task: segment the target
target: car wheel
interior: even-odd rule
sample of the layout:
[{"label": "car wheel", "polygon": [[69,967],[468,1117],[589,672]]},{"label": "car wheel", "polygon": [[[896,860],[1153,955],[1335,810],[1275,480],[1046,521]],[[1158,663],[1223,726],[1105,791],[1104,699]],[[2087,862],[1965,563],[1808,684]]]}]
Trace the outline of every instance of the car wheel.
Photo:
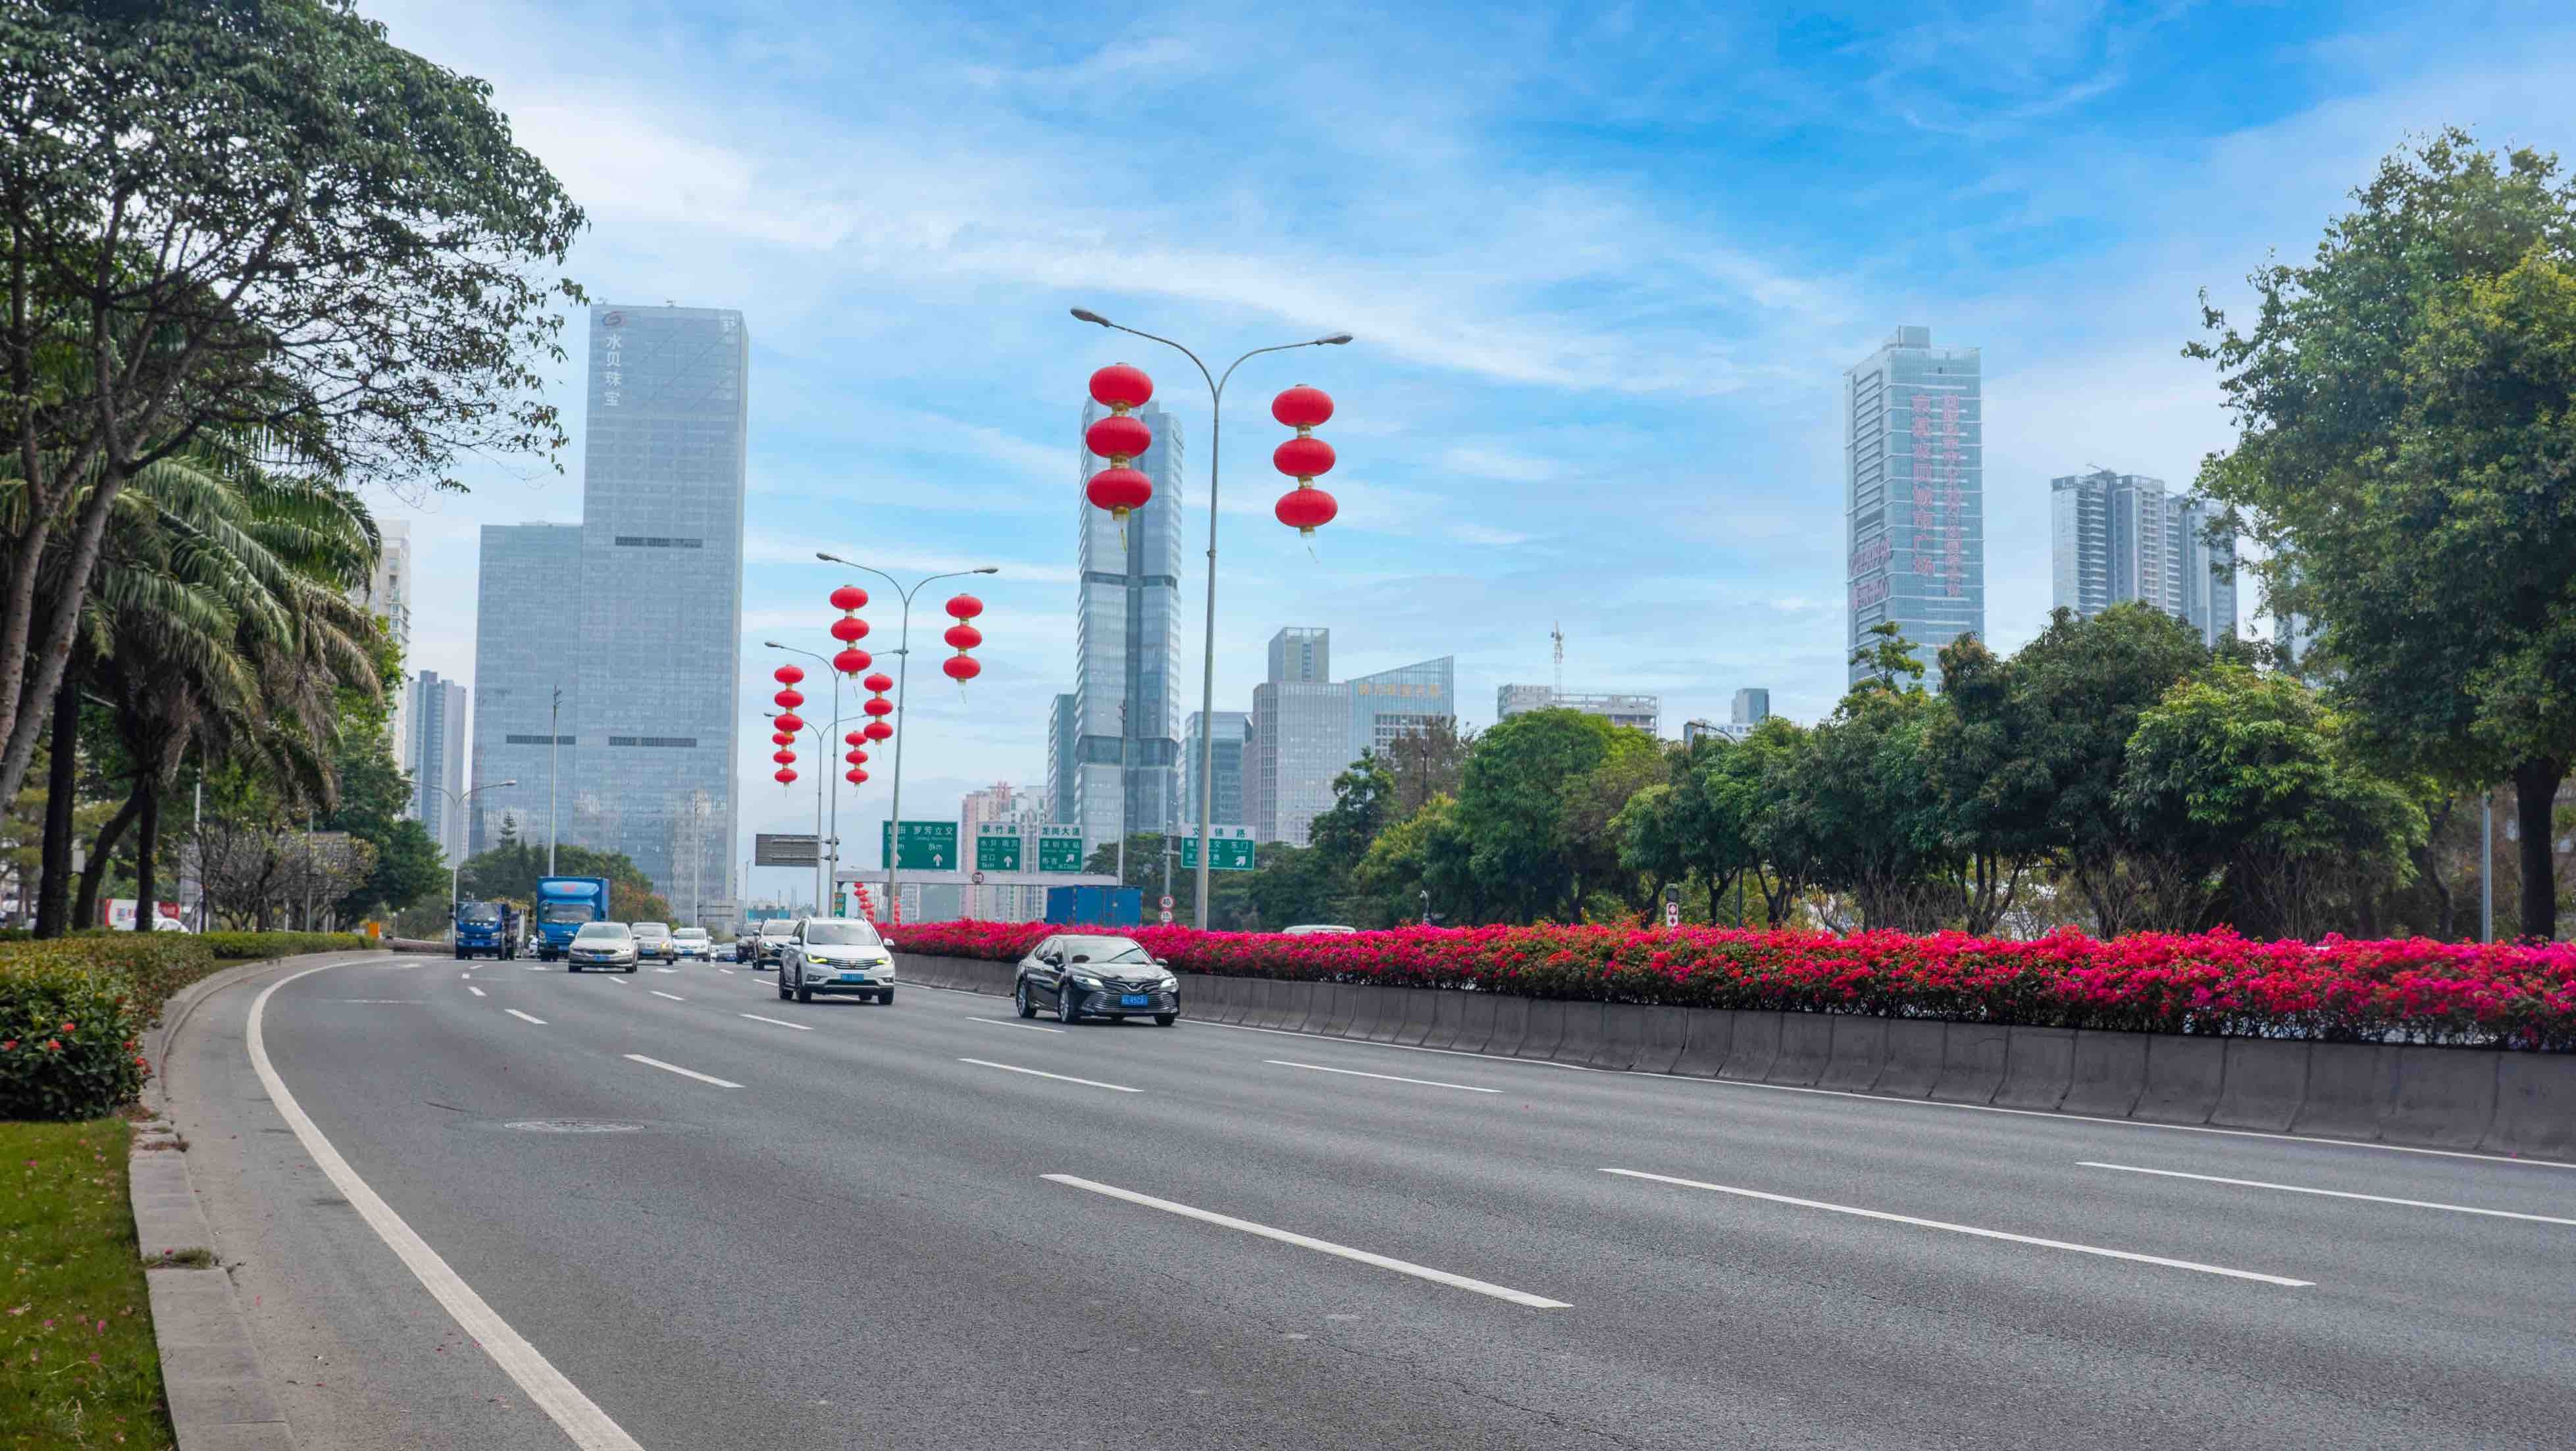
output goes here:
[{"label": "car wheel", "polygon": [[1155,1014],[1155,1023],[1161,1027],[1169,1027],[1174,1025],[1178,1016],[1177,1013]]},{"label": "car wheel", "polygon": [[783,973],[776,981],[776,989],[778,1000],[790,1000],[791,994],[789,985]]},{"label": "car wheel", "polygon": [[882,1006],[892,1006],[895,996],[893,989],[884,989],[878,995],[877,1001]]},{"label": "car wheel", "polygon": [[1036,1016],[1037,1010],[1030,998],[1024,978],[1015,984],[1015,1007],[1017,1016],[1022,1019],[1030,1019]]},{"label": "car wheel", "polygon": [[567,973],[579,973],[581,969],[577,963],[567,963]]},{"label": "car wheel", "polygon": [[635,964],[631,964],[625,967],[624,971],[629,974],[633,974],[639,971],[639,966]]},{"label": "car wheel", "polygon": [[805,976],[800,966],[796,973],[794,997],[800,1003],[810,1003],[812,999],[812,992],[806,981]]},{"label": "car wheel", "polygon": [[1072,1025],[1081,1021],[1082,1014],[1074,1005],[1078,995],[1077,990],[1060,984],[1056,1010],[1059,1022],[1066,1025]]}]

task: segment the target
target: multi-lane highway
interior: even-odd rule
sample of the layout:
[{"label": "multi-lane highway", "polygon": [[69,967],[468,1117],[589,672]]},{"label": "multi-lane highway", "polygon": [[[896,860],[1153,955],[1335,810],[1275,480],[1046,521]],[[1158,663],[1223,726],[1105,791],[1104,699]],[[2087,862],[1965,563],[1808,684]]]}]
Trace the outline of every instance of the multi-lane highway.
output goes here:
[{"label": "multi-lane highway", "polygon": [[[1184,1022],[1175,1028],[1018,1022],[1003,1001],[911,987],[891,1006],[779,1002],[769,976],[707,965],[603,977],[521,965],[376,958],[230,988],[197,1011],[172,1058],[173,1108],[276,1385],[307,1444],[354,1447],[956,1448],[2455,1445],[2564,1444],[2576,1419],[2576,1169],[2258,1136],[2194,1132],[1523,1063]],[[488,1354],[454,1317],[463,1302],[507,1328]]]}]

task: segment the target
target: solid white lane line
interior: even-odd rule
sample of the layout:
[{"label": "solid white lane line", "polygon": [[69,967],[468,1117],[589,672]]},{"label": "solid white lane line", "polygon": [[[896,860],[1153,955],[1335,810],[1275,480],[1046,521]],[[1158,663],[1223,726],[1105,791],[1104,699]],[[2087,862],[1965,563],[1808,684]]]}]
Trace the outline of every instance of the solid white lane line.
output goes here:
[{"label": "solid white lane line", "polygon": [[750,1020],[803,1031],[812,1031],[812,1025],[798,1023],[747,1013],[742,1013],[737,1015]]},{"label": "solid white lane line", "polygon": [[482,988],[476,986],[468,985],[468,991],[478,997],[485,997],[487,995]]},{"label": "solid white lane line", "polygon": [[611,976],[606,979],[614,985],[627,985],[624,977],[620,976]]},{"label": "solid white lane line", "polygon": [[641,1451],[640,1444],[611,1419],[483,1301],[422,1238],[363,1181],[303,1111],[274,1068],[264,1044],[264,1009],[278,988],[312,973],[350,964],[327,964],[303,970],[266,987],[255,1000],[248,1016],[246,1039],[251,1064],[276,1108],[298,1138],[307,1155],[463,1330],[583,1451]]},{"label": "solid white lane line", "polygon": [[546,1020],[540,1019],[518,1009],[512,1008],[504,1011],[510,1015],[521,1019],[529,1023],[542,1026],[546,1024]]},{"label": "solid white lane line", "polygon": [[2139,1174],[2277,1191],[2550,1224],[2576,1226],[2576,1219],[2411,1199],[2182,1172],[2095,1161],[2079,1161],[2080,1166]]},{"label": "solid white lane line", "polygon": [[629,1054],[622,1055],[629,1060],[723,1088],[740,1089],[742,1084],[719,1078],[638,1054]]},{"label": "solid white lane line", "polygon": [[1040,1176],[1049,1181],[1377,1267],[1537,1309],[1570,1308],[1570,1304],[1529,1293],[1171,1201],[1065,1174],[1051,1173]]},{"label": "solid white lane line", "polygon": [[1130,1093],[1139,1093],[1141,1089],[1058,1074],[985,1060],[961,1057],[957,1061],[975,1065],[1082,1085]]},{"label": "solid white lane line", "polygon": [[663,997],[670,1000],[684,1002],[686,999],[673,994],[657,990],[651,990],[654,995]]},{"label": "solid white lane line", "polygon": [[1263,1060],[1270,1064],[1315,1071],[1426,1086],[1432,1086],[1493,1094],[1501,1093],[1500,1089],[1374,1073],[1286,1060]]},{"label": "solid white lane line", "polygon": [[674,974],[680,970],[673,967],[658,967],[654,970],[658,973],[669,974]]},{"label": "solid white lane line", "polygon": [[1652,1173],[1604,1167],[1602,1173],[1925,1228],[1936,1229],[1985,1238],[2192,1271],[2289,1287],[2311,1287],[2313,1282],[2171,1258],[2024,1235]]},{"label": "solid white lane line", "polygon": [[1031,1023],[979,1017],[970,1017],[968,1021],[978,1022],[1043,1032],[1061,1034],[1067,1031],[1061,1028],[1053,1028]]},{"label": "solid white lane line", "polygon": [[471,979],[471,969],[460,973],[460,978],[467,979]]},{"label": "solid white lane line", "polygon": [[735,970],[727,968],[719,968],[718,971],[726,975],[734,975]]},{"label": "solid white lane line", "polygon": [[1356,1039],[1335,1038],[1324,1035],[1239,1024],[1219,1023],[1184,1017],[1181,1021],[1186,1024],[1292,1037],[1310,1041],[1348,1043],[1354,1046],[1473,1058],[1496,1064],[1518,1064],[1585,1073],[1606,1071],[1579,1065],[1562,1063],[1544,1059],[1526,1059],[1488,1055],[1476,1052]]}]

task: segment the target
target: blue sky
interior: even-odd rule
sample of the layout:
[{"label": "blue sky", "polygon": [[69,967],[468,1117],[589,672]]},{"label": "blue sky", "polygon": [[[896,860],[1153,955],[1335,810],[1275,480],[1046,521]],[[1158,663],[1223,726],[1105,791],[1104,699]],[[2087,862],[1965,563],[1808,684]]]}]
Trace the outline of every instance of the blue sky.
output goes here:
[{"label": "blue sky", "polygon": [[[1205,400],[1179,356],[1070,321],[1075,304],[1224,353],[1346,328],[1357,343],[1247,364],[1233,391],[1219,599],[1218,707],[1246,709],[1266,638],[1284,624],[1329,626],[1342,676],[1454,653],[1467,722],[1489,723],[1496,684],[1547,678],[1550,625],[1563,622],[1569,687],[1659,691],[1670,727],[1758,684],[1801,720],[1829,710],[1843,678],[1838,375],[1901,322],[1985,351],[1988,634],[2007,650],[2034,634],[2048,610],[2047,478],[2093,464],[2185,481],[2229,433],[2207,367],[2181,359],[2204,286],[2224,305],[2268,250],[2304,254],[2350,187],[2410,132],[2462,123],[2488,141],[2576,151],[2576,12],[2558,5],[2170,5],[1014,7],[361,0],[401,44],[494,84],[497,103],[591,213],[571,269],[598,300],[741,307],[754,340],[744,714],[755,725],[768,638],[820,643],[835,573],[810,561],[817,545],[901,570],[989,564],[986,674],[962,693],[935,676],[913,699],[906,814],[948,814],[961,791],[999,779],[1042,785],[1046,701],[1070,684],[1077,417],[1088,371],[1120,359],[1148,368],[1204,461]],[[382,503],[414,521],[417,665],[471,680],[476,526],[578,516],[580,390],[560,388],[576,436],[566,475],[492,469],[467,497]],[[1269,393],[1299,381],[1333,392],[1341,517],[1309,551],[1271,518]],[[769,783],[765,733],[745,730],[743,831],[796,828],[813,798]],[[882,819],[882,775],[844,814]],[[1186,491],[1193,535],[1205,528],[1205,473]]]}]

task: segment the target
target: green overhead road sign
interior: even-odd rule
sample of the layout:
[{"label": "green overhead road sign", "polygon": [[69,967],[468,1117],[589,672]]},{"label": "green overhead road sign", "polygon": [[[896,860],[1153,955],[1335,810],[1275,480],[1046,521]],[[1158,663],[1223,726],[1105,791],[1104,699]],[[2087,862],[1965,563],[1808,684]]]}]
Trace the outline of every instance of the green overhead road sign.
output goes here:
[{"label": "green overhead road sign", "polygon": [[1083,871],[1083,854],[1080,827],[1041,827],[1037,842],[1037,870],[1041,872],[1077,873]]},{"label": "green overhead road sign", "polygon": [[1004,832],[979,831],[976,843],[975,870],[1015,872],[1022,870],[1022,838],[1015,828]]},{"label": "green overhead road sign", "polygon": [[[1210,871],[1251,871],[1255,869],[1254,843],[1246,826],[1211,826],[1210,831]],[[1181,869],[1195,871],[1198,864],[1198,837],[1194,831],[1180,837],[1178,865]]]},{"label": "green overhead road sign", "polygon": [[[902,827],[900,854],[894,864],[900,869],[927,870],[953,870],[959,868],[958,823],[951,821],[904,821]],[[881,835],[881,866],[892,855],[893,823],[887,823]]]}]

